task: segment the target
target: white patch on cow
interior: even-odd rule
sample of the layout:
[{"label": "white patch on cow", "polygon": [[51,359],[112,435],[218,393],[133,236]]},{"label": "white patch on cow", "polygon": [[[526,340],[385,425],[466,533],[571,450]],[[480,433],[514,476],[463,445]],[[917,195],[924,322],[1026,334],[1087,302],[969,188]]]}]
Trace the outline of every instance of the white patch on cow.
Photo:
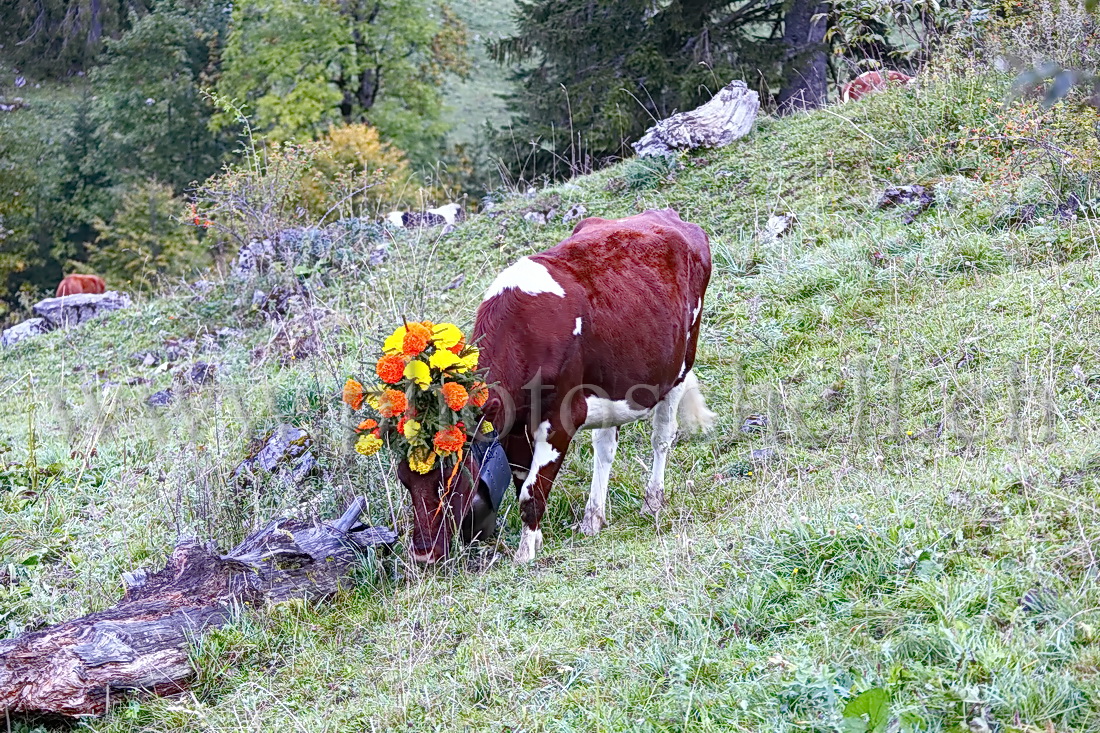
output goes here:
[{"label": "white patch on cow", "polygon": [[536,553],[541,549],[543,542],[541,529],[530,529],[524,525],[521,531],[521,536],[519,544],[512,560],[517,564],[528,563],[534,560]]},{"label": "white patch on cow", "polygon": [[700,297],[694,310],[692,315],[691,324],[695,324],[699,316],[701,310],[702,304],[702,300]]},{"label": "white patch on cow", "polygon": [[404,228],[403,212],[399,211],[395,211],[388,213],[385,217],[385,221],[393,226],[400,228]]},{"label": "white patch on cow", "polygon": [[548,437],[550,425],[549,421],[542,421],[534,433],[534,448],[531,466],[526,476],[519,495],[519,500],[521,504],[530,498],[529,489],[538,479],[539,471],[542,467],[558,459],[561,454],[549,444]]},{"label": "white patch on cow", "polygon": [[511,288],[518,289],[530,295],[538,295],[544,292],[565,298],[565,292],[561,285],[556,281],[545,266],[527,257],[523,257],[500,273],[489,287],[484,296],[483,301],[488,300]]},{"label": "white patch on cow", "polygon": [[573,331],[573,335],[580,335],[582,331],[582,317],[577,317],[575,321],[575,327]]},{"label": "white patch on cow", "polygon": [[586,397],[587,414],[585,421],[579,428],[584,429],[594,429],[618,426],[639,420],[648,417],[653,410],[632,408],[626,400],[612,400],[590,395]]},{"label": "white patch on cow", "polygon": [[679,371],[678,375],[677,380],[682,380],[686,372],[686,360],[682,365]]},{"label": "white patch on cow", "polygon": [[453,225],[457,222],[458,216],[461,210],[461,206],[456,203],[451,203],[437,208],[429,209],[427,213],[437,215],[443,217],[447,224]]}]

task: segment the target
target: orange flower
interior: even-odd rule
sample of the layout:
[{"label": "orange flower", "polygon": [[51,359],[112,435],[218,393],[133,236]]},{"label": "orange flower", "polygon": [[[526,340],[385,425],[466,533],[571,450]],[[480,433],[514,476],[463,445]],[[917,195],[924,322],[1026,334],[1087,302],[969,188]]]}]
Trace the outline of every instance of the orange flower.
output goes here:
[{"label": "orange flower", "polygon": [[450,409],[456,411],[461,410],[466,404],[469,398],[468,392],[462,385],[455,382],[446,382],[442,388],[442,392],[444,400]]},{"label": "orange flower", "polygon": [[448,350],[457,355],[459,355],[462,350],[466,345],[464,340],[461,340]]},{"label": "orange flower", "polygon": [[457,426],[452,426],[436,432],[433,439],[433,443],[438,451],[449,453],[458,451],[464,446],[466,439],[465,432]]},{"label": "orange flower", "polygon": [[388,389],[383,392],[379,399],[379,414],[385,418],[391,418],[404,412],[408,406],[406,397],[404,393],[393,389]]},{"label": "orange flower", "polygon": [[404,377],[405,362],[404,358],[398,355],[394,354],[392,355],[386,355],[380,358],[376,365],[376,372],[382,381],[389,384],[396,384]]},{"label": "orange flower", "polygon": [[342,400],[354,410],[359,410],[362,406],[364,399],[364,392],[363,385],[357,381],[349,378],[346,382],[343,388]]},{"label": "orange flower", "polygon": [[429,342],[432,332],[421,323],[409,323],[402,344],[402,351],[407,356],[416,356],[423,352]]},{"label": "orange flower", "polygon": [[373,419],[366,419],[359,424],[356,428],[356,431],[361,433],[363,432],[370,431],[377,435],[379,425],[377,421]]},{"label": "orange flower", "polygon": [[482,407],[486,402],[489,395],[487,387],[483,382],[477,382],[472,387],[470,394],[470,403],[476,407]]}]

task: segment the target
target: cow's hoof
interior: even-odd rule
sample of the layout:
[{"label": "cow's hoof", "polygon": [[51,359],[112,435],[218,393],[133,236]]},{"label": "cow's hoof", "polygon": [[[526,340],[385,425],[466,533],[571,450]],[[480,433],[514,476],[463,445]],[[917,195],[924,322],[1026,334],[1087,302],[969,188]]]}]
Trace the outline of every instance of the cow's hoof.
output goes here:
[{"label": "cow's hoof", "polygon": [[518,564],[523,564],[528,563],[534,560],[536,554],[542,547],[543,542],[541,529],[530,530],[525,526],[521,532],[521,537],[519,545],[513,557],[514,562]]},{"label": "cow's hoof", "polygon": [[666,505],[663,487],[654,487],[652,486],[647,488],[644,500],[641,509],[641,514],[646,515],[657,516]]},{"label": "cow's hoof", "polygon": [[583,519],[578,526],[579,531],[585,535],[589,536],[593,536],[599,533],[601,529],[607,526],[606,520],[603,514],[588,508]]}]

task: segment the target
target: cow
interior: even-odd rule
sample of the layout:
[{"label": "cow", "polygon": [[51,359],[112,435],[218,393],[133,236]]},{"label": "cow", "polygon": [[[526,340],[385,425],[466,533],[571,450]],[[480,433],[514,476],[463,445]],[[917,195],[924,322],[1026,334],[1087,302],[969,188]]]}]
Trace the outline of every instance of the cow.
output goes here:
[{"label": "cow", "polygon": [[877,71],[871,71],[861,74],[841,87],[840,99],[842,103],[858,100],[869,94],[886,89],[891,83],[908,84],[913,78],[901,72],[891,70],[883,72]]},{"label": "cow", "polygon": [[[552,484],[577,430],[592,429],[595,457],[590,493],[579,529],[592,536],[606,525],[606,497],[621,424],[652,417],[654,459],[642,512],[655,515],[664,505],[664,467],[680,421],[686,430],[709,427],[715,416],[706,406],[693,369],[705,292],[711,273],[709,239],[699,226],[682,221],[676,211],[665,208],[618,220],[587,218],[576,225],[571,236],[549,250],[521,258],[494,278],[479,307],[472,336],[492,387],[482,411],[499,432],[498,438],[512,470],[522,524],[520,543],[512,559],[519,563],[532,561],[542,544],[541,523]],[[462,524],[464,539],[475,532],[486,496],[478,494],[478,465],[469,455],[464,471],[441,469],[422,477],[399,465],[399,478],[410,490],[414,513],[412,553],[416,561],[430,563],[445,558],[456,525]],[[455,481],[443,481],[448,471]]]},{"label": "cow", "polygon": [[57,287],[56,293],[57,297],[80,294],[101,294],[107,291],[104,279],[96,275],[76,274],[71,274],[64,277]]}]

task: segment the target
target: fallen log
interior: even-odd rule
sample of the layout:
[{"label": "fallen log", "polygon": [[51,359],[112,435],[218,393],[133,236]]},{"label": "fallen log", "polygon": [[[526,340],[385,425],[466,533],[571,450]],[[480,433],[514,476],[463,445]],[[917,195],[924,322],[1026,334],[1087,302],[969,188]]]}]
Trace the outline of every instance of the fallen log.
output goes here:
[{"label": "fallen log", "polygon": [[709,101],[694,110],[676,114],[655,124],[632,146],[638,156],[672,155],[679,151],[701,147],[712,148],[722,147],[748,134],[752,127],[759,109],[759,96],[740,81],[732,81]]},{"label": "fallen log", "polygon": [[397,536],[388,528],[364,527],[357,522],[366,502],[357,498],[336,522],[318,525],[285,519],[274,519],[223,556],[212,543],[189,538],[179,541],[162,571],[151,574],[141,570],[123,574],[126,594],[114,607],[54,626],[0,642],[0,708],[9,716],[102,716],[114,702],[136,691],[168,696],[184,690],[195,675],[187,654],[192,643],[206,631],[227,624],[239,607],[298,598],[314,600],[327,597],[346,585],[359,551],[369,547],[393,545]]}]

